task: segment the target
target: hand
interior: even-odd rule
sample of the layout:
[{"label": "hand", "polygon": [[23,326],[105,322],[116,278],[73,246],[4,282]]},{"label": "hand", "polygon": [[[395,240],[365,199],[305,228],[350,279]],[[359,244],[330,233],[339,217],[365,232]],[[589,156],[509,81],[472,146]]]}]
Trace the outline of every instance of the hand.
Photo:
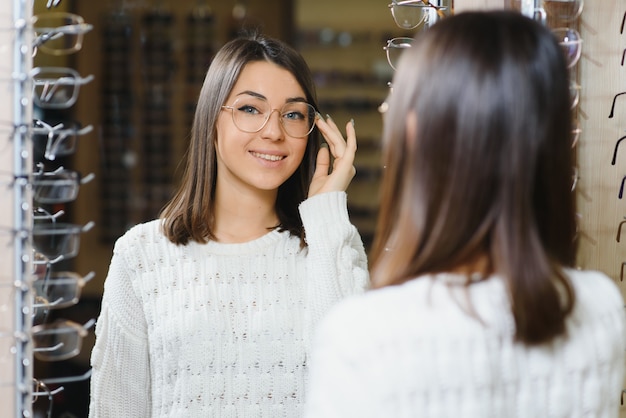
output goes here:
[{"label": "hand", "polygon": [[[317,154],[316,167],[309,189],[309,197],[326,192],[339,191],[345,191],[356,173],[354,165],[354,160],[357,147],[356,142],[356,135],[353,121],[347,122],[346,127],[347,140],[344,140],[343,135],[332,119],[328,116],[326,120],[319,115],[316,118],[316,125],[322,134],[328,144],[328,147],[322,147]],[[332,171],[330,168],[330,152],[334,159],[332,166]]]}]

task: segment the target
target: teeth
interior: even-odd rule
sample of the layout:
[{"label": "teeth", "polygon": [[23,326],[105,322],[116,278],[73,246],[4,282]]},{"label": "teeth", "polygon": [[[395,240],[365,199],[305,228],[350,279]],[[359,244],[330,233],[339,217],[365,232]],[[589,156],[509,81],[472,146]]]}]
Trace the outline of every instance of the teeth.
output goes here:
[{"label": "teeth", "polygon": [[272,155],[259,153],[255,152],[251,152],[251,154],[258,158],[261,158],[270,161],[278,161],[283,159],[284,157],[285,156]]}]

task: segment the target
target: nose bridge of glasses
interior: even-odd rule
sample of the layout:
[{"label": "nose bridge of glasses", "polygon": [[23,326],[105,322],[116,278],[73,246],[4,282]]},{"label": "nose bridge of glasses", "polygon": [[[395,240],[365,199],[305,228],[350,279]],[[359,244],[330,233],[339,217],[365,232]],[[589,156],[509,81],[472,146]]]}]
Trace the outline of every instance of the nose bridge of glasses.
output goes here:
[{"label": "nose bridge of glasses", "polygon": [[284,126],[284,122],[282,117],[282,112],[284,108],[284,107],[279,108],[281,109],[272,108],[268,106],[269,110],[267,113],[264,123],[265,125],[269,121],[274,113],[275,111],[278,115],[278,119],[280,123],[280,124]]}]

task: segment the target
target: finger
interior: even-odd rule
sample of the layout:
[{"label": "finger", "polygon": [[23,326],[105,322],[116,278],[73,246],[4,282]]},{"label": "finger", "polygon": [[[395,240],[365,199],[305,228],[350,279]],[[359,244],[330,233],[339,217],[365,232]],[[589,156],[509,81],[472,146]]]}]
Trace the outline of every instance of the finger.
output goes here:
[{"label": "finger", "polygon": [[330,158],[329,151],[327,147],[323,145],[319,150],[317,156],[316,161],[316,165],[313,177],[314,179],[319,177],[328,175],[329,170],[330,166]]},{"label": "finger", "polygon": [[357,147],[356,132],[354,119],[352,119],[347,123],[346,128],[347,137],[346,140],[346,144],[347,148],[352,149],[350,150],[356,151]]},{"label": "finger", "polygon": [[316,122],[316,124],[329,146],[330,151],[335,158],[342,156],[345,148],[345,141],[342,134],[330,116],[325,119],[318,115]]}]

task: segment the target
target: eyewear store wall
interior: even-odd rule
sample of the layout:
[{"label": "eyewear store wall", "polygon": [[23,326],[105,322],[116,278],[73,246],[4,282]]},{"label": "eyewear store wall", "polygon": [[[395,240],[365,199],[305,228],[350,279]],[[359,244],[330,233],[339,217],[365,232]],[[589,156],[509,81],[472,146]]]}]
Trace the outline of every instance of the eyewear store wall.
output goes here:
[{"label": "eyewear store wall", "polygon": [[[386,97],[398,53],[409,46],[413,34],[428,27],[428,21],[413,20],[416,13],[433,21],[451,12],[448,0],[430,1],[436,8],[387,7],[387,2],[372,0],[331,1],[251,0],[210,1],[120,0],[93,2],[74,0],[13,0],[11,7],[0,14],[4,31],[0,31],[0,75],[5,86],[1,109],[0,175],[3,186],[0,202],[0,232],[6,249],[0,252],[0,393],[3,417],[54,416],[85,417],[88,399],[89,356],[93,340],[93,320],[98,314],[102,288],[114,242],[129,226],[155,217],[181,173],[178,164],[184,152],[195,100],[212,53],[242,27],[259,27],[266,34],[286,40],[298,48],[312,67],[318,87],[320,112],[331,114],[336,121],[355,119],[358,134],[357,175],[348,191],[350,211],[367,244],[372,240],[377,203],[381,118],[379,109]],[[577,139],[571,146],[577,157],[577,169],[573,175],[573,192],[577,194],[580,219],[578,265],[603,271],[621,285],[626,271],[626,251],[621,236],[626,220],[623,197],[626,178],[626,150],[620,147],[626,128],[626,68],[626,9],[620,0],[585,5],[575,0],[454,0],[454,10],[514,7],[545,22],[560,38],[572,65],[572,105],[578,120]]]}]

